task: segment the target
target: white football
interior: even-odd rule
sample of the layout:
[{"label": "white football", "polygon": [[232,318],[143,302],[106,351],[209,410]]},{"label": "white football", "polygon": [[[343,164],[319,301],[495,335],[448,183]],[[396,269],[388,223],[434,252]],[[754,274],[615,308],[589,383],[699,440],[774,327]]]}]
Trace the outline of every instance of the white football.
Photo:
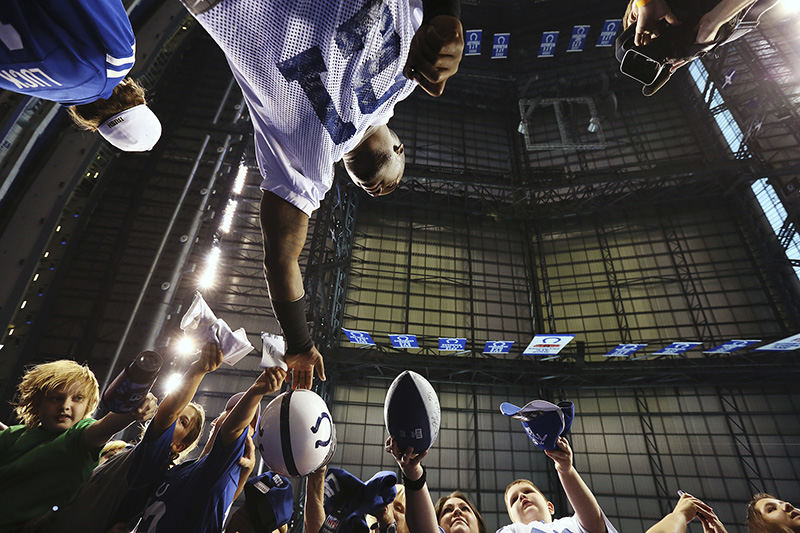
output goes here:
[{"label": "white football", "polygon": [[384,414],[387,431],[397,443],[402,451],[411,446],[417,454],[430,448],[437,436],[440,426],[441,413],[438,398],[431,384],[422,376],[412,371],[406,370],[399,375],[392,383],[387,392],[384,407]]},{"label": "white football", "polygon": [[256,445],[269,469],[286,476],[304,476],[327,464],[334,452],[336,442],[335,427],[327,405],[319,395],[309,390],[296,390],[283,393],[270,402],[262,411]]}]

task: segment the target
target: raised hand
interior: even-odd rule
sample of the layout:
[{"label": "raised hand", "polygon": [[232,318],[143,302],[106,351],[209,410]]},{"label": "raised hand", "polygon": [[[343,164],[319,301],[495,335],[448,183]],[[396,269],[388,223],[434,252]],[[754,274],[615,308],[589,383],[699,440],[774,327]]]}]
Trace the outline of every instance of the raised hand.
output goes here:
[{"label": "raised hand", "polygon": [[556,443],[559,449],[555,450],[545,450],[545,454],[554,461],[556,470],[559,472],[568,472],[572,467],[573,453],[567,439],[563,437],[559,437]]},{"label": "raised hand", "polygon": [[316,347],[314,345],[309,351],[296,354],[287,354],[283,357],[287,365],[293,372],[293,389],[310,389],[313,382],[314,371],[316,371],[318,378],[324,381],[326,380],[323,357]]},{"label": "raised hand", "polygon": [[147,395],[140,405],[135,410],[130,413],[134,420],[141,422],[144,422],[152,418],[156,413],[158,406],[157,398],[152,393],[148,393]]},{"label": "raised hand", "polygon": [[284,380],[286,376],[286,371],[278,367],[264,369],[264,370],[250,388],[252,390],[258,394],[265,395],[278,390],[281,384]]},{"label": "raised hand", "polygon": [[385,451],[393,456],[395,460],[400,467],[406,477],[413,480],[419,479],[422,474],[422,468],[420,464],[422,460],[427,454],[427,450],[415,455],[413,446],[401,451],[396,441],[390,436],[385,440]]},{"label": "raised hand", "polygon": [[190,371],[203,374],[209,373],[215,371],[223,363],[223,352],[215,342],[207,342],[202,348],[199,359],[195,361],[191,364]]},{"label": "raised hand", "polygon": [[464,46],[464,33],[461,23],[458,18],[447,15],[437,15],[419,28],[412,39],[406,64],[402,72],[407,78],[417,81],[422,88],[431,96],[438,97],[443,93],[446,81],[457,72],[462,57]]},{"label": "raised hand", "polygon": [[634,0],[634,5],[631,11],[631,17],[636,23],[636,31],[634,41],[635,45],[640,46],[646,45],[659,35],[658,26],[658,22],[662,19],[672,25],[681,24],[672,12],[669,6],[665,0]]}]

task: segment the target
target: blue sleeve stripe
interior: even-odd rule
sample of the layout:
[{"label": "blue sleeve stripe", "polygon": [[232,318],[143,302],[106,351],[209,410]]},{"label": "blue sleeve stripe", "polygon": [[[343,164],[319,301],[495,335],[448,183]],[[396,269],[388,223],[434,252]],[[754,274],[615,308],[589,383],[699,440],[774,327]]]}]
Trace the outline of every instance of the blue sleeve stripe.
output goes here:
[{"label": "blue sleeve stripe", "polygon": [[107,78],[122,78],[127,75],[127,74],[131,69],[133,65],[131,65],[126,68],[120,71],[108,69],[107,68],[106,75]]}]

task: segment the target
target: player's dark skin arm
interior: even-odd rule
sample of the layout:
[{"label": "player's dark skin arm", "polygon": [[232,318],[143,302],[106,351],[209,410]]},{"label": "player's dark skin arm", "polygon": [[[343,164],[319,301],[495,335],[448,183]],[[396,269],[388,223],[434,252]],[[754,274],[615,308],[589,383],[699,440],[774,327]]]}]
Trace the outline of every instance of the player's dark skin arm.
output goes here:
[{"label": "player's dark skin arm", "polygon": [[[307,237],[309,217],[302,211],[287,201],[268,191],[263,191],[260,207],[260,215],[265,258],[264,262],[266,279],[271,300],[281,302],[294,302],[304,295],[303,279],[298,261]],[[309,351],[293,354],[287,352],[285,356],[286,363],[293,371],[293,387],[310,389],[315,369],[320,379],[325,380],[324,366],[322,356],[313,345]]]}]

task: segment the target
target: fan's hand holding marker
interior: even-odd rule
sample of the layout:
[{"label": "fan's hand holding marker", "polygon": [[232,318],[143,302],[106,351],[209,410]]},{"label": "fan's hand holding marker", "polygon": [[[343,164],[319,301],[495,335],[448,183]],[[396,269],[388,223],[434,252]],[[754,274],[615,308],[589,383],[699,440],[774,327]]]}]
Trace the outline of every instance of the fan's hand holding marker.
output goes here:
[{"label": "fan's hand holding marker", "polygon": [[247,334],[243,327],[233,332],[225,321],[216,317],[199,292],[196,292],[192,303],[182,319],[180,326],[186,335],[195,337],[203,341],[216,342],[224,353],[223,362],[232,366],[253,350],[254,348],[247,338]]}]

